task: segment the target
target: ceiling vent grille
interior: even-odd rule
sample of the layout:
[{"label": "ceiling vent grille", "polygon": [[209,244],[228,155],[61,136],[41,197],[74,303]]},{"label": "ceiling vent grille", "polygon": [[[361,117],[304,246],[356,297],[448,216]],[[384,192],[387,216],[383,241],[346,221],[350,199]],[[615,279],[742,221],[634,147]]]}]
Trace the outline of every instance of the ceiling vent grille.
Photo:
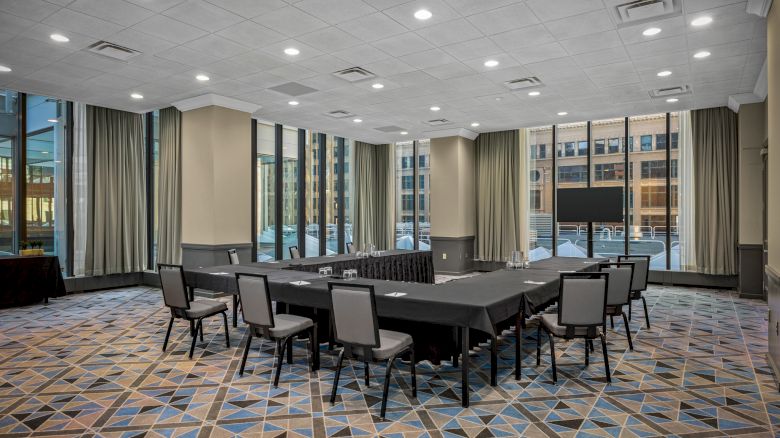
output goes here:
[{"label": "ceiling vent grille", "polygon": [[512,90],[518,90],[536,87],[543,85],[541,81],[537,76],[529,77],[511,80],[504,82],[507,87]]},{"label": "ceiling vent grille", "polygon": [[345,110],[335,110],[324,114],[328,116],[339,119],[350,117],[354,116],[355,114]]},{"label": "ceiling vent grille", "polygon": [[87,49],[88,51],[93,53],[113,59],[122,61],[126,61],[142,53],[136,50],[125,47],[120,45],[105,41],[100,41],[91,45]]},{"label": "ceiling vent grille", "polygon": [[282,84],[268,88],[270,90],[290,96],[300,96],[306,94],[312,93],[318,91],[318,90],[296,82],[290,82]]},{"label": "ceiling vent grille", "polygon": [[443,119],[435,119],[427,121],[428,124],[432,126],[438,126],[447,125],[453,122],[450,121],[442,118]]},{"label": "ceiling vent grille", "polygon": [[610,10],[616,22],[621,26],[635,25],[647,21],[654,21],[674,15],[682,13],[681,0],[635,0],[631,1],[621,0],[607,0],[611,7]]},{"label": "ceiling vent grille", "polygon": [[668,87],[666,88],[654,89],[649,92],[651,98],[665,98],[684,95],[692,93],[692,88],[688,85],[681,85],[683,86]]},{"label": "ceiling vent grille", "polygon": [[373,128],[381,132],[388,133],[392,133],[404,131],[404,128],[398,126],[392,125],[387,126]]},{"label": "ceiling vent grille", "polygon": [[333,75],[341,79],[345,80],[349,82],[356,82],[377,77],[371,72],[360,67],[352,67],[346,69],[334,72]]}]

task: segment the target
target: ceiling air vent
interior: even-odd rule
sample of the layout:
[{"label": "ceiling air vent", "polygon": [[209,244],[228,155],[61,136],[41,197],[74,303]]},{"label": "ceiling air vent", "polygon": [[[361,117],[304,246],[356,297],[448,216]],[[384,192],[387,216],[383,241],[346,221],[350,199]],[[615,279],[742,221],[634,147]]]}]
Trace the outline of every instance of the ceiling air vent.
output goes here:
[{"label": "ceiling air vent", "polygon": [[89,46],[87,49],[90,52],[117,60],[126,61],[140,54],[142,52],[119,45],[105,41],[100,41]]},{"label": "ceiling air vent", "polygon": [[692,88],[688,85],[681,85],[683,86],[678,86],[651,90],[649,93],[651,98],[666,98],[676,96],[684,95],[692,93]]},{"label": "ceiling air vent", "polygon": [[439,126],[446,125],[451,123],[449,120],[445,119],[441,118],[443,119],[435,119],[427,121],[428,124],[432,126]]},{"label": "ceiling air vent", "polygon": [[354,116],[355,114],[345,110],[337,110],[326,113],[324,114],[326,115],[338,119],[350,117]]},{"label": "ceiling air vent", "polygon": [[529,77],[511,80],[504,82],[507,87],[512,90],[518,90],[530,88],[535,87],[542,85],[542,83],[538,77],[533,76]]},{"label": "ceiling air vent", "polygon": [[390,126],[385,126],[374,128],[375,129],[381,132],[388,133],[392,133],[404,131],[404,128],[398,126],[392,125],[388,125]]},{"label": "ceiling air vent", "polygon": [[654,21],[674,15],[682,13],[681,0],[635,0],[631,1],[621,0],[607,0],[611,12],[619,26],[635,25],[647,21]]},{"label": "ceiling air vent", "polygon": [[282,84],[268,88],[273,91],[291,96],[298,96],[318,91],[318,90],[296,82],[290,82]]},{"label": "ceiling air vent", "polygon": [[377,76],[371,72],[360,67],[353,67],[334,72],[333,75],[341,79],[345,80],[349,82],[356,82],[368,79],[374,78]]}]

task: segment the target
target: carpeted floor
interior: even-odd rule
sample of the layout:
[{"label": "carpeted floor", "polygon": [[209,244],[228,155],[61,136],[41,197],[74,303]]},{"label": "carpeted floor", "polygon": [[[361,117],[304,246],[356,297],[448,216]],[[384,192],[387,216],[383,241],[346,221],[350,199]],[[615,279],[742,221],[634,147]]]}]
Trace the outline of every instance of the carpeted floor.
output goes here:
[{"label": "carpeted floor", "polygon": [[419,398],[410,399],[408,367],[400,362],[392,384],[387,422],[378,419],[383,369],[378,365],[372,368],[372,386],[366,390],[362,381],[362,363],[344,369],[336,405],[328,404],[335,358],[322,351],[322,368],[316,376],[307,373],[305,343],[296,344],[294,365],[284,365],[278,390],[270,385],[273,347],[270,341],[252,350],[244,377],[236,375],[244,343],[244,327],[231,328],[232,349],[225,348],[221,317],[207,324],[205,342],[197,344],[194,360],[187,360],[188,328],[182,321],[175,325],[167,353],[160,352],[168,318],[159,290],[142,287],[68,296],[43,305],[0,311],[0,436],[333,436],[622,436],[774,436],[780,432],[780,396],[766,362],[767,339],[766,304],[740,299],[730,291],[652,286],[647,294],[653,328],[647,331],[638,311],[630,327],[635,336],[635,352],[628,352],[622,322],[607,334],[614,383],[606,385],[600,353],[592,356],[590,367],[583,366],[583,341],[558,342],[559,384],[551,384],[548,347],[545,343],[541,367],[535,367],[535,329],[525,331],[523,377],[518,383],[513,376],[513,336],[506,337],[500,346],[499,387],[489,387],[487,352],[481,352],[472,376],[472,408],[460,408],[459,369],[418,367]]}]

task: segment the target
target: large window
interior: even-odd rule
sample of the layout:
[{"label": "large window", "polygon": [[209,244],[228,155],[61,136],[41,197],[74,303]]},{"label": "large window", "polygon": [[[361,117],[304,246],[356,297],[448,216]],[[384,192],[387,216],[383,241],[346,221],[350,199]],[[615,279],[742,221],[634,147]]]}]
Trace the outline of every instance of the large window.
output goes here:
[{"label": "large window", "polygon": [[417,141],[418,171],[418,211],[419,233],[418,237],[419,241],[419,248],[425,250],[430,249],[431,241],[431,222],[430,209],[431,205],[430,188],[430,159],[431,155],[430,144],[430,140],[426,139]]},{"label": "large window", "polygon": [[[565,152],[557,159],[558,183],[558,188],[562,189],[571,188],[583,188],[588,186],[588,169],[587,164],[588,146],[588,136],[587,123],[575,123],[557,126],[556,139],[560,151],[561,147]],[[559,222],[557,228],[558,232],[557,241],[557,252],[558,256],[577,257],[586,257],[588,249],[588,224],[584,222]],[[569,153],[569,144],[573,150],[575,144],[578,145],[579,154]]]},{"label": "large window", "polygon": [[266,123],[257,122],[257,143],[256,174],[257,188],[256,192],[257,248],[257,261],[268,261],[276,258],[275,201],[275,125]]},{"label": "large window", "polygon": [[305,227],[306,237],[306,257],[318,256],[320,252],[319,248],[320,232],[319,226],[320,196],[320,161],[319,156],[321,151],[319,142],[320,138],[320,134],[312,131],[307,133],[306,158],[306,192],[305,196],[306,210],[306,223]]},{"label": "large window", "polygon": [[298,246],[298,232],[297,228],[298,220],[298,130],[295,128],[285,126],[282,131],[282,192],[282,237],[283,235],[282,254],[284,260],[290,258],[290,253],[288,249],[291,246]]},{"label": "large window", "polygon": [[14,199],[14,153],[18,137],[17,132],[17,112],[18,98],[16,92],[0,89],[0,256],[15,253],[14,240],[14,216],[15,212]]},{"label": "large window", "polygon": [[553,193],[554,189],[553,178],[553,157],[547,157],[547,145],[553,144],[553,129],[550,125],[545,127],[533,128],[529,129],[529,142],[531,151],[538,150],[535,158],[532,154],[529,165],[530,177],[530,206],[529,259],[533,261],[547,258],[553,256]]},{"label": "large window", "polygon": [[325,224],[326,250],[328,254],[334,253],[338,252],[338,225],[341,220],[338,215],[339,207],[339,200],[337,194],[336,186],[337,182],[336,178],[338,163],[338,148],[337,139],[331,135],[326,135],[326,171],[324,184],[321,188],[321,195],[323,190],[326,201]]},{"label": "large window", "polygon": [[[591,122],[591,138],[608,138],[608,155],[602,156],[594,156],[592,162],[591,187],[624,187],[626,175],[625,168],[625,154],[621,153],[620,140],[625,137],[625,118],[620,118],[597,121]],[[611,257],[625,253],[624,226],[623,220],[616,222],[599,222],[593,224],[593,254],[597,257]]]},{"label": "large window", "polygon": [[[415,221],[414,206],[414,170],[415,166],[414,153],[414,141],[400,142],[395,144],[396,164],[396,210],[395,214],[396,220],[396,236],[395,240],[397,249],[414,249],[414,225]],[[409,181],[409,184],[405,184],[404,181]]]},{"label": "large window", "polygon": [[353,142],[348,139],[344,139],[344,168],[340,170],[343,172],[344,178],[343,198],[345,215],[344,221],[345,245],[344,252],[346,252],[346,243],[353,243],[354,204],[353,196],[354,192],[354,175],[353,173],[354,165]]}]

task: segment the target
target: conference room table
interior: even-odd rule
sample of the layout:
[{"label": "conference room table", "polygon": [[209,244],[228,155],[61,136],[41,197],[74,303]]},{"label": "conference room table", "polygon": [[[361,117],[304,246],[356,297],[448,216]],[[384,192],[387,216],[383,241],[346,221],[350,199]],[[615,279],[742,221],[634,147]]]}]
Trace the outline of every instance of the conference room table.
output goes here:
[{"label": "conference room table", "polygon": [[[377,313],[379,317],[454,327],[458,330],[461,353],[460,363],[462,386],[461,402],[464,407],[469,406],[469,336],[472,329],[488,334],[491,339],[491,366],[490,381],[492,386],[497,385],[497,336],[501,333],[498,324],[514,319],[516,339],[522,339],[522,322],[528,311],[536,311],[557,299],[560,272],[595,270],[602,259],[584,259],[568,260],[557,258],[544,264],[532,265],[531,269],[510,270],[504,269],[442,284],[435,284],[361,278],[350,280],[356,284],[373,285],[376,295]],[[237,294],[236,273],[262,274],[267,275],[271,299],[279,303],[308,307],[317,310],[328,310],[330,306],[328,282],[342,280],[321,276],[315,273],[282,268],[284,263],[229,265],[201,268],[186,268],[185,276],[190,292],[195,288]],[[515,377],[519,380],[521,372],[521,342],[516,342],[515,355]],[[315,365],[319,367],[319,358],[315,356]]]}]

